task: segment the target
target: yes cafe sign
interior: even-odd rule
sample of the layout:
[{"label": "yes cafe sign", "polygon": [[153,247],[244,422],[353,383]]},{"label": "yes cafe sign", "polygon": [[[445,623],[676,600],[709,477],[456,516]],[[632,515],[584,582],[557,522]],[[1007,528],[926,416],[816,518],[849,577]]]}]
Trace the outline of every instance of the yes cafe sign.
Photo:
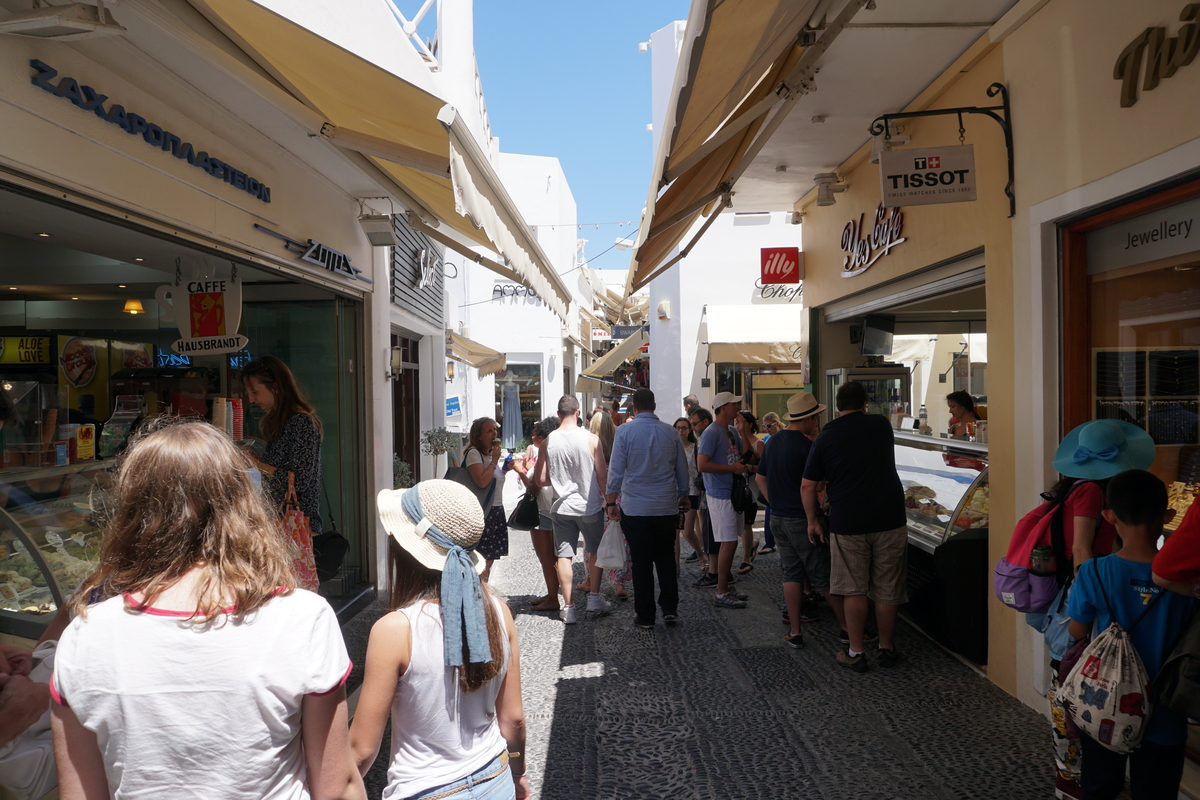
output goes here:
[{"label": "yes cafe sign", "polygon": [[246,348],[248,338],[237,333],[242,309],[241,297],[242,291],[241,282],[233,277],[228,279],[216,278],[195,279],[184,284],[159,286],[155,297],[163,310],[162,319],[168,322],[176,319],[182,338],[172,343],[172,350],[181,355],[197,355],[236,352]]},{"label": "yes cafe sign", "polygon": [[789,303],[800,300],[802,296],[801,282],[804,276],[804,256],[798,247],[760,248],[760,277],[755,284],[755,289],[752,299],[752,303]]},{"label": "yes cafe sign", "polygon": [[873,224],[869,231],[865,227],[865,214],[861,214],[857,220],[852,219],[846,224],[841,237],[841,249],[845,253],[841,277],[846,278],[854,277],[866,271],[881,258],[889,254],[892,249],[907,240],[902,236],[904,216],[898,208],[892,208],[890,217],[882,202],[876,210]]}]

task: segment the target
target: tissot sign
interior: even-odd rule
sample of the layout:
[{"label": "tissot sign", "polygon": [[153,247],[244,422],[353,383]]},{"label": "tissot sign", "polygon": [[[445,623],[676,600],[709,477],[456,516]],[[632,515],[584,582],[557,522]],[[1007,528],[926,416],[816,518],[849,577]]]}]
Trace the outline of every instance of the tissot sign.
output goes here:
[{"label": "tissot sign", "polygon": [[880,160],[883,204],[885,208],[970,201],[976,200],[976,175],[972,144],[941,147],[883,151]]}]

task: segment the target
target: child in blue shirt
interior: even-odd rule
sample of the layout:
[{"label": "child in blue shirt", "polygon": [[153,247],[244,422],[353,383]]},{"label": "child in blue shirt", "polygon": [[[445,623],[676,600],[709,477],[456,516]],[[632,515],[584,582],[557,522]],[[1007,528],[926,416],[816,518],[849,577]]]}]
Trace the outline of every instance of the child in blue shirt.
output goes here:
[{"label": "child in blue shirt", "polygon": [[[1164,525],[1172,520],[1175,512],[1167,508],[1167,488],[1156,476],[1141,470],[1130,470],[1113,477],[1108,485],[1105,518],[1116,527],[1123,545],[1116,554],[1090,560],[1081,566],[1069,598],[1070,634],[1078,640],[1104,631],[1112,621],[1102,590],[1106,592],[1117,622],[1128,629],[1152,600],[1155,604],[1130,635],[1152,681],[1198,607],[1195,600],[1167,590],[1154,584],[1151,566]],[[1154,707],[1143,744],[1131,754],[1116,754],[1080,731],[1082,755],[1082,800],[1114,800],[1124,788],[1127,758],[1130,762],[1130,781],[1133,800],[1175,800],[1182,775],[1188,719],[1165,708]]]}]

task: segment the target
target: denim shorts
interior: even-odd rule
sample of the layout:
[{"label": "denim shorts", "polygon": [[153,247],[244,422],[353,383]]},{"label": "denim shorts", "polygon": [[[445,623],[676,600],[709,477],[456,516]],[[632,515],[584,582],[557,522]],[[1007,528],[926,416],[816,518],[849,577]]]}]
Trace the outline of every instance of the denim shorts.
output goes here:
[{"label": "denim shorts", "polygon": [[515,800],[515,785],[507,763],[501,764],[501,757],[497,756],[487,764],[464,779],[439,786],[417,795],[410,796],[407,800],[494,800]]}]

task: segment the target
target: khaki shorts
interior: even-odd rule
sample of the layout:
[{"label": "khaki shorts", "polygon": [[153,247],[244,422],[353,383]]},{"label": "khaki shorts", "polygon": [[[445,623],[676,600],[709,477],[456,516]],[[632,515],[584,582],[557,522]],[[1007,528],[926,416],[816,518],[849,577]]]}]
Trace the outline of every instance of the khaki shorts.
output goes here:
[{"label": "khaki shorts", "polygon": [[837,595],[866,595],[875,602],[887,605],[900,605],[908,601],[907,586],[907,526],[892,530],[860,535],[830,535],[832,568],[830,592]]}]

